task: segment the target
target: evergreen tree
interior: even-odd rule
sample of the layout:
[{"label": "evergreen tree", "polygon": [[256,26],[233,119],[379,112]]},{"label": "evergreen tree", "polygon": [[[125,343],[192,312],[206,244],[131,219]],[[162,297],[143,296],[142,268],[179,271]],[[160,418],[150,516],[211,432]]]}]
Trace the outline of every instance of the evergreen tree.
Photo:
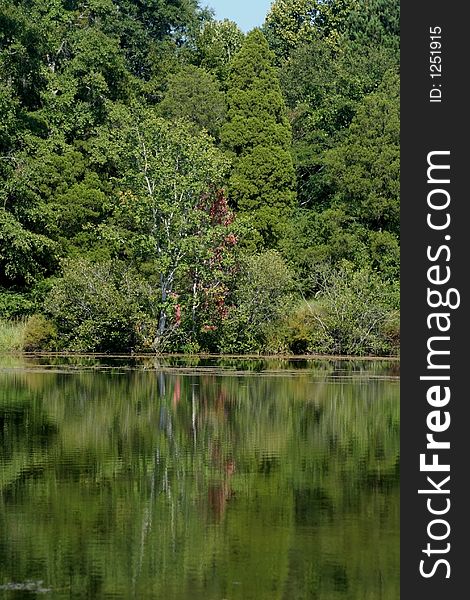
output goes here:
[{"label": "evergreen tree", "polygon": [[229,183],[229,196],[241,214],[249,213],[253,220],[255,229],[258,233],[258,241],[269,247],[275,245],[281,234],[282,224],[295,200],[295,174],[291,152],[291,142],[292,136],[285,105],[276,71],[273,65],[273,55],[261,30],[254,30],[247,37],[241,49],[232,61],[228,84],[228,111],[226,124],[222,127],[222,144],[233,154],[234,166]]}]

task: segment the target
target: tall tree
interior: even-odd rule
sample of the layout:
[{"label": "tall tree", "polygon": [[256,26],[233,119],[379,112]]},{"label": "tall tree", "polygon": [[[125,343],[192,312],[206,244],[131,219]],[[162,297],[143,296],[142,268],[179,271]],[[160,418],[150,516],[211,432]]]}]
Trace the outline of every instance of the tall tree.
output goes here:
[{"label": "tall tree", "polygon": [[201,66],[214,73],[221,82],[225,82],[228,76],[229,70],[229,63],[241,47],[244,39],[244,34],[233,21],[226,19],[222,21],[207,21],[196,36],[196,60]]},{"label": "tall tree", "polygon": [[356,44],[357,49],[363,46],[372,45],[376,47],[388,48],[394,51],[398,60],[399,47],[400,45],[400,3],[395,0],[357,0],[351,11],[348,13],[346,21],[346,33],[351,40]]},{"label": "tall tree", "polygon": [[362,45],[359,52],[355,43],[344,36],[338,49],[334,49],[323,39],[315,40],[294,50],[289,59],[280,70],[281,83],[292,122],[294,155],[297,172],[299,205],[319,208],[329,204],[331,192],[325,181],[323,159],[324,152],[340,143],[356,112],[363,97],[377,88],[387,70],[397,68],[398,63],[393,51],[382,46]]},{"label": "tall tree", "polygon": [[1,0],[0,8],[0,286],[15,287],[26,292],[57,269],[59,257],[89,249],[93,227],[104,218],[104,201],[110,190],[109,182],[114,174],[89,162],[89,152],[97,130],[107,122],[116,104],[128,104],[141,93],[158,86],[150,81],[163,69],[157,62],[162,55],[171,55],[176,63],[192,31],[200,29],[208,13],[199,9],[197,0],[25,0]]},{"label": "tall tree", "polygon": [[212,136],[217,137],[225,117],[226,107],[224,94],[220,89],[220,85],[215,76],[204,69],[192,65],[188,65],[169,77],[168,86],[164,97],[158,108],[159,112],[166,118],[171,119],[186,118],[192,121],[200,129],[206,129]]},{"label": "tall tree", "polygon": [[271,47],[274,51],[279,62],[283,62],[290,57],[291,52],[301,45],[320,39],[325,39],[330,46],[335,47],[339,37],[344,30],[351,11],[355,9],[362,0],[274,0],[265,21],[264,30]]},{"label": "tall tree", "polygon": [[387,230],[398,236],[399,230],[399,79],[395,73],[388,72],[377,91],[364,98],[348,130],[343,143],[326,153],[325,162],[329,177],[335,190],[334,205],[343,206],[348,213],[371,230],[378,231]]},{"label": "tall tree", "polygon": [[205,241],[211,226],[210,210],[205,210],[211,191],[219,186],[228,168],[228,162],[224,154],[213,146],[211,138],[205,132],[196,136],[193,125],[184,121],[171,123],[156,117],[153,111],[146,111],[136,114],[124,109],[115,111],[108,135],[103,136],[104,149],[112,159],[117,159],[117,170],[122,174],[117,181],[120,192],[114,208],[114,216],[110,225],[103,229],[109,240],[127,257],[149,265],[150,276],[156,278],[159,294],[159,321],[155,337],[155,347],[160,349],[171,322],[170,318],[174,305],[177,280],[185,277],[192,266],[194,253],[206,251]]},{"label": "tall tree", "polygon": [[228,83],[228,108],[227,121],[222,130],[222,143],[234,158],[234,166],[229,182],[229,197],[241,213],[248,213],[252,218],[261,242],[268,246],[274,246],[281,233],[282,223],[295,201],[295,175],[291,153],[291,142],[292,136],[278,77],[273,62],[274,57],[262,32],[256,29],[248,35],[240,51],[232,61]]}]

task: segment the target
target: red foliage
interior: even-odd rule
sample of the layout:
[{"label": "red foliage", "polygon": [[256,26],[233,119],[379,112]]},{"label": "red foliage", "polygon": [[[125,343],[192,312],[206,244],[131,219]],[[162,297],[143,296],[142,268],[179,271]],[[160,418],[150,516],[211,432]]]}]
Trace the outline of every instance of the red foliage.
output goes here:
[{"label": "red foliage", "polygon": [[176,304],[175,309],[175,318],[176,326],[180,326],[181,322],[181,306],[180,304]]}]

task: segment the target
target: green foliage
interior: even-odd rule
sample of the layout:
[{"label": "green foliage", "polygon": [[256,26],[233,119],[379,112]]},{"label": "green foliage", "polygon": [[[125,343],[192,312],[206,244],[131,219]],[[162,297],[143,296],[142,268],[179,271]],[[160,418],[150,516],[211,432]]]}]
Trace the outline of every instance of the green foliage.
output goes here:
[{"label": "green foliage", "polygon": [[[344,260],[358,273],[371,273],[389,286],[399,278],[399,96],[398,92],[399,6],[394,0],[275,0],[263,26],[245,36],[233,21],[215,21],[210,10],[200,8],[197,0],[4,0],[0,6],[0,317],[9,319],[44,312],[44,299],[58,330],[57,343],[65,348],[125,351],[131,349],[228,351],[299,351],[306,330],[313,331],[306,349],[324,347],[336,352],[340,346],[333,335],[323,344],[317,317],[327,313],[322,304],[313,319],[298,312],[299,297],[320,294],[319,277],[327,267],[342,273]],[[255,309],[247,288],[258,280],[250,275],[265,267],[283,300],[272,307]],[[77,266],[77,286],[88,299],[87,310],[76,312],[72,264]],[[50,303],[54,294],[65,300],[57,315]],[[399,340],[395,319],[389,323],[390,339]],[[86,278],[100,291],[94,304]],[[344,285],[357,285],[349,270]],[[271,247],[283,253],[264,258]],[[270,270],[269,259],[280,269],[277,275]],[[126,273],[127,285],[119,280],[118,272]],[[266,295],[278,297],[266,284]]]},{"label": "green foliage", "polygon": [[6,0],[0,4],[0,80],[9,84],[15,97],[19,99],[27,110],[34,110],[40,105],[40,93],[45,83],[44,72],[41,64],[44,51],[44,41],[39,23],[32,16],[26,2],[17,3],[10,0]]},{"label": "green foliage", "polygon": [[346,21],[346,31],[348,36],[354,43],[357,48],[370,45],[384,48],[391,49],[398,55],[400,42],[400,3],[395,0],[359,0],[352,5]]},{"label": "green foliage", "polygon": [[400,260],[399,242],[396,234],[388,231],[372,231],[347,212],[347,207],[340,206],[319,212],[309,209],[298,209],[287,224],[281,244],[282,253],[296,274],[296,282],[298,289],[308,296],[317,292],[317,275],[327,265],[340,267],[342,261],[346,260],[357,268],[368,268],[377,272],[383,280],[394,281],[399,278]]},{"label": "green foliage", "polygon": [[272,4],[264,25],[264,30],[271,47],[280,61],[287,60],[294,49],[317,39],[324,39],[329,47],[335,47],[341,33],[345,30],[349,15],[351,11],[360,9],[361,0],[275,0]]},{"label": "green foliage", "polygon": [[22,293],[11,290],[0,289],[0,319],[12,319],[21,317],[23,315],[31,314],[36,309],[35,302],[29,297]]},{"label": "green foliage", "polygon": [[[345,258],[358,268],[371,267],[390,281],[399,277],[399,99],[398,78],[393,71],[387,71],[376,90],[360,97],[372,85],[375,75],[351,97],[339,88],[327,95],[327,104],[323,99],[323,92],[312,71],[312,82],[298,78],[300,82],[296,92],[293,71],[287,71],[291,85],[293,106],[302,97],[306,103],[305,113],[302,118],[302,106],[298,105],[299,115],[295,125],[297,138],[295,144],[299,178],[299,200],[304,207],[294,214],[290,226],[286,228],[282,246],[291,264],[295,267],[300,285],[308,295],[316,291],[311,283],[314,279],[317,266],[327,262],[334,265]],[[348,102],[347,112],[335,113],[340,104],[335,98]],[[313,67],[306,51],[296,55],[302,57]],[[336,86],[341,78],[334,78]],[[314,108],[316,100],[320,108]],[[327,116],[335,118],[329,122]]]},{"label": "green foliage", "polygon": [[292,305],[292,311],[274,331],[269,343],[277,351],[300,354],[385,355],[397,355],[399,348],[399,287],[397,283],[384,282],[375,272],[367,268],[353,270],[350,264],[344,262],[340,269],[325,268],[317,270],[317,293],[314,299],[309,301],[304,300],[299,306]]},{"label": "green foliage", "polygon": [[290,151],[291,133],[277,75],[272,63],[273,57],[266,40],[260,30],[254,30],[247,37],[241,49],[232,61],[228,83],[228,107],[227,121],[222,130],[222,144],[234,155],[234,166],[229,182],[229,196],[241,213],[249,213],[257,230],[268,247],[276,244],[284,221],[295,200],[295,175]]},{"label": "green foliage", "polygon": [[3,208],[0,208],[0,284],[5,285],[11,284],[20,285],[30,284],[47,273],[54,265],[53,253],[55,246],[53,242],[44,235],[29,231],[16,219],[14,215]]},{"label": "green foliage", "polygon": [[196,60],[199,65],[213,73],[224,84],[229,76],[229,66],[232,59],[240,49],[244,39],[244,35],[235,23],[227,19],[220,21],[207,21],[196,36]]},{"label": "green foliage", "polygon": [[367,270],[353,271],[346,267],[341,271],[326,274],[320,284],[321,288],[320,303],[325,315],[321,320],[323,328],[333,340],[334,344],[332,348],[333,353],[356,355],[367,354],[389,354],[393,349],[383,330],[389,330],[390,322],[394,317],[399,305],[399,286],[395,284],[388,284],[384,282],[374,273]]},{"label": "green foliage", "polygon": [[148,344],[147,336],[152,334],[152,315],[153,307],[158,301],[152,288],[124,264],[111,262],[96,264],[80,259],[65,261],[63,269],[63,277],[57,280],[45,301],[45,310],[56,327],[60,337],[58,342],[63,349],[86,352],[125,352]]},{"label": "green foliage", "polygon": [[316,40],[297,49],[281,70],[281,80],[287,104],[291,112],[293,132],[293,144],[297,173],[299,202],[302,206],[325,207],[330,203],[331,191],[328,180],[325,179],[324,152],[341,143],[344,134],[358,109],[359,104],[364,96],[376,90],[387,70],[397,68],[397,59],[392,51],[380,46],[361,46],[360,53],[350,40],[344,39],[340,50],[336,51],[327,45],[324,40]]},{"label": "green foliage", "polygon": [[344,261],[334,268],[320,263],[314,264],[309,273],[310,282],[298,282],[298,288],[309,294],[316,293],[313,300],[299,302],[291,301],[288,314],[274,327],[266,346],[270,351],[301,354],[396,355],[399,351],[399,283],[394,277],[384,281],[383,276],[367,266],[358,270],[353,268],[351,263]]},{"label": "green foliage", "polygon": [[20,319],[8,320],[0,319],[0,352],[20,352],[23,348],[24,335],[26,324],[25,320]]},{"label": "green foliage", "polygon": [[[6,158],[3,154],[9,150],[13,144],[18,125],[17,120],[19,108],[19,102],[15,99],[11,86],[7,85],[0,81],[0,113],[2,117],[0,125],[0,152],[2,153],[2,163],[5,163]],[[6,170],[7,164],[0,164],[0,173],[4,173]]]},{"label": "green foliage", "polygon": [[319,272],[323,271],[326,264],[336,265],[342,260],[347,260],[358,266],[363,266],[367,261],[367,249],[362,235],[363,231],[341,210],[328,209],[322,212],[304,208],[296,210],[285,229],[285,233],[281,246],[284,255],[296,274],[296,285],[305,297],[317,293],[317,277]]},{"label": "green foliage", "polygon": [[253,30],[246,38],[241,49],[236,55],[231,64],[228,85],[229,121],[224,128],[224,143],[233,152],[238,155],[259,145],[269,146],[271,141],[272,145],[278,145],[284,148],[290,148],[290,130],[280,86],[275,69],[272,63],[273,55],[269,48],[265,38],[260,30]]},{"label": "green foliage", "polygon": [[27,321],[25,326],[22,349],[27,352],[31,352],[49,350],[53,350],[55,349],[57,334],[57,330],[53,323],[47,319],[44,315],[38,314],[33,314]]},{"label": "green foliage", "polygon": [[33,230],[40,231],[56,242],[57,250],[62,253],[69,253],[73,247],[89,248],[96,242],[91,229],[103,218],[107,195],[111,190],[109,183],[105,183],[98,173],[93,169],[86,151],[82,148],[68,144],[55,139],[35,143],[31,152],[20,154],[22,168],[11,177],[10,190],[6,206]]},{"label": "green foliage", "polygon": [[162,116],[169,119],[187,118],[196,124],[199,129],[206,129],[212,136],[217,136],[224,121],[226,109],[224,96],[215,77],[203,69],[189,65],[184,67],[175,74],[169,77],[168,88],[162,101],[159,105],[159,111]]},{"label": "green foliage", "polygon": [[150,111],[135,115],[125,110],[116,113],[116,128],[111,128],[103,142],[105,149],[119,144],[120,154],[118,161],[124,175],[118,182],[119,197],[114,207],[114,218],[110,225],[103,228],[103,233],[117,249],[126,253],[128,257],[149,262],[152,266],[153,276],[159,279],[160,297],[160,316],[158,329],[155,336],[155,346],[159,348],[167,330],[168,318],[175,281],[186,273],[199,248],[203,248],[205,236],[210,229],[210,216],[206,210],[201,210],[204,198],[220,185],[228,166],[225,156],[213,146],[211,139],[205,132],[195,135],[192,125],[183,121],[174,124],[158,118]]},{"label": "green foliage", "polygon": [[109,251],[100,247],[94,231],[105,218],[105,202],[112,192],[108,183],[113,174],[90,162],[88,154],[98,127],[109,121],[110,114],[118,103],[129,103],[144,90],[156,67],[152,62],[167,52],[175,62],[179,47],[189,36],[189,32],[198,29],[207,16],[193,0],[163,0],[144,5],[134,0],[98,0],[66,2],[59,0],[8,0],[0,5],[0,108],[2,115],[0,132],[0,285],[13,286],[27,292],[40,281],[57,270],[59,257],[91,253],[109,255]]},{"label": "green foliage", "polygon": [[374,231],[387,230],[397,235],[399,230],[399,170],[400,166],[399,155],[399,80],[397,75],[388,73],[378,90],[364,98],[342,143],[325,155],[325,162],[332,188],[336,190],[334,202],[345,207],[348,213]]},{"label": "green foliage", "polygon": [[276,327],[281,319],[286,316],[292,301],[293,282],[291,273],[282,257],[277,251],[271,250],[255,255],[247,255],[241,264],[234,296],[234,305],[230,310],[226,320],[223,325],[221,344],[221,351],[229,353],[252,352],[260,352],[266,348],[266,341],[272,328]]}]

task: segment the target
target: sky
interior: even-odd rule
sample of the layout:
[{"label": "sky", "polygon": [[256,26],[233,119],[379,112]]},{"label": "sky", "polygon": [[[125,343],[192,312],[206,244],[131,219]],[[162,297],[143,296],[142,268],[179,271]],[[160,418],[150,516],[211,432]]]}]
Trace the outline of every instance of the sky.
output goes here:
[{"label": "sky", "polygon": [[266,15],[271,5],[271,0],[204,0],[199,4],[202,6],[207,5],[215,10],[216,18],[220,20],[227,18],[236,22],[242,30],[246,32],[255,27],[262,25]]}]

